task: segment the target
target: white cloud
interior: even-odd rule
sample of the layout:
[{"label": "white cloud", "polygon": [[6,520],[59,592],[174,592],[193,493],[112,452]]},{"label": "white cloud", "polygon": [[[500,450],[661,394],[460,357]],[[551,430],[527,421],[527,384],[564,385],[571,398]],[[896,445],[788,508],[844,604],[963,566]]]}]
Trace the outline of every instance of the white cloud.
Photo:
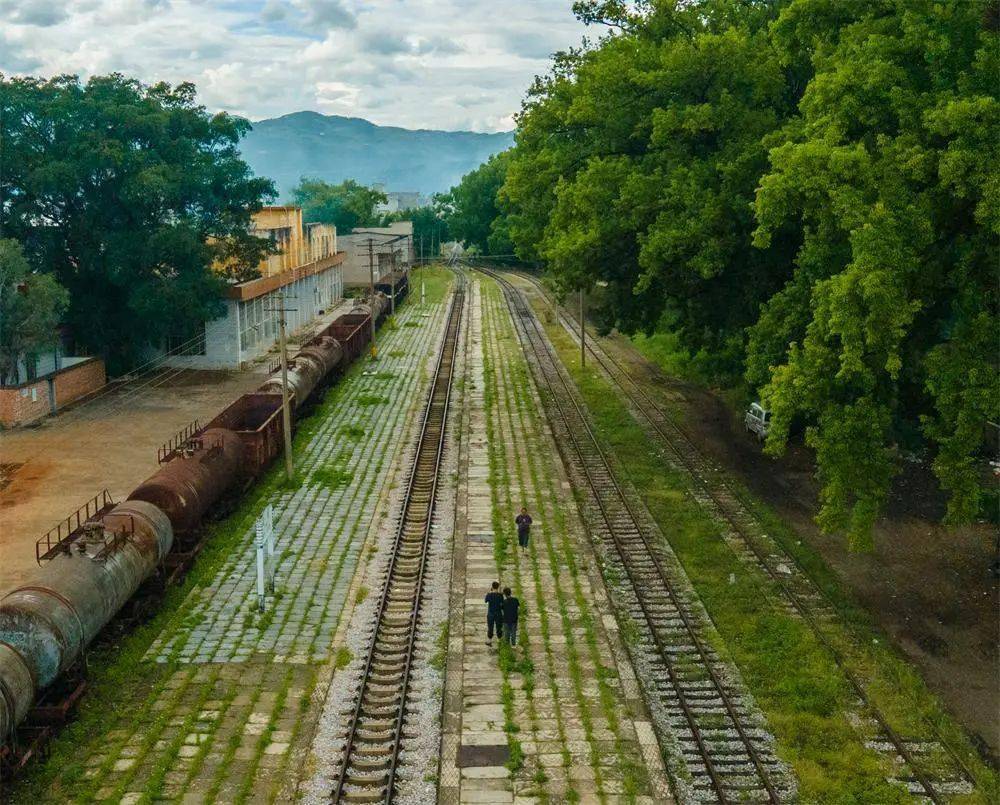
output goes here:
[{"label": "white cloud", "polygon": [[570,13],[571,0],[511,0],[503,4],[479,0],[33,0],[0,0],[0,73],[46,75],[77,72],[81,77],[118,70],[146,81],[195,82],[201,101],[211,110],[222,109],[258,119],[305,109],[364,117],[381,124],[420,128],[507,129],[533,76],[546,71],[549,53],[577,44],[585,31]]}]

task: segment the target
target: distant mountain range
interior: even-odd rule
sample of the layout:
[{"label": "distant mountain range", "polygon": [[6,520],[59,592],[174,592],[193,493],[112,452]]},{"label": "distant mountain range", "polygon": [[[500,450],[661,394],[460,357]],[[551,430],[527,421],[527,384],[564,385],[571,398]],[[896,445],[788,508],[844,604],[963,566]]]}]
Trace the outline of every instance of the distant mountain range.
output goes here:
[{"label": "distant mountain range", "polygon": [[414,130],[376,125],[364,119],[320,114],[304,111],[256,122],[241,144],[243,156],[257,174],[268,177],[275,181],[282,200],[287,201],[291,190],[303,175],[320,178],[335,183],[352,178],[364,184],[384,183],[387,191],[418,191],[424,194],[445,191],[493,154],[513,145],[513,132],[490,134],[463,131]]}]

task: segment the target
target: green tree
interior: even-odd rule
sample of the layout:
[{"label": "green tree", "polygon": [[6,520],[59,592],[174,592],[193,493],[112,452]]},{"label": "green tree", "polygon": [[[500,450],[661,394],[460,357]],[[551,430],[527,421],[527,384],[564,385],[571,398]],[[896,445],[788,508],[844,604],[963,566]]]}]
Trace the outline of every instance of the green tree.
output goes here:
[{"label": "green tree", "polygon": [[743,381],[775,410],[768,451],[777,452],[801,429],[814,449],[822,488],[820,523],[827,531],[847,531],[852,547],[865,548],[894,476],[900,448],[935,450],[934,469],[950,497],[949,518],[957,522],[975,516],[980,506],[979,463],[985,423],[998,417],[996,252],[1000,225],[1000,185],[997,181],[997,5],[926,0],[816,0],[649,2],[586,0],[573,6],[581,21],[606,31],[599,39],[555,57],[550,74],[536,79],[525,97],[501,189],[494,195],[485,164],[465,186],[479,196],[455,207],[486,212],[470,216],[482,242],[482,220],[508,236],[522,259],[542,259],[562,291],[602,284],[596,317],[627,332],[670,328],[708,375],[729,386]]},{"label": "green tree", "polygon": [[1000,188],[997,184],[998,67],[995,31],[988,30],[982,5],[886,0],[849,4],[851,16],[817,38],[814,26],[830,8],[823,0],[795,0],[775,26],[780,42],[814,41],[815,74],[800,103],[801,117],[770,154],[771,167],[758,190],[756,244],[767,247],[774,232],[792,225],[802,234],[793,277],[767,304],[751,336],[747,374],[774,411],[768,450],[781,451],[796,420],[807,425],[807,442],[815,448],[823,489],[820,522],[828,530],[846,529],[855,548],[869,545],[872,525],[888,493],[900,442],[912,441],[919,423],[938,448],[935,470],[951,496],[949,514],[952,520],[966,520],[978,512],[980,489],[973,463],[987,420],[998,415],[996,238],[1000,233]]},{"label": "green tree", "polygon": [[335,225],[339,233],[346,234],[358,227],[377,225],[379,220],[376,206],[387,201],[386,195],[380,191],[364,186],[351,179],[336,185],[317,179],[302,177],[299,183],[292,191],[294,203],[302,207],[305,223],[318,222]]},{"label": "green tree", "polygon": [[32,273],[19,242],[3,238],[0,242],[0,382],[18,382],[18,365],[20,361],[31,361],[36,354],[57,344],[58,340],[57,328],[68,305],[68,294],[51,275]]},{"label": "green tree", "polygon": [[384,215],[380,222],[380,226],[387,226],[392,223],[400,221],[411,221],[413,225],[414,253],[419,258],[423,248],[423,255],[429,258],[435,256],[431,251],[437,249],[441,243],[449,240],[449,230],[439,204],[435,204],[414,209],[401,210]]},{"label": "green tree", "polygon": [[492,156],[478,168],[464,176],[459,184],[440,197],[439,203],[445,211],[444,215],[451,237],[485,254],[510,254],[512,247],[505,229],[497,224],[500,213],[498,193],[505,179],[509,155],[506,151]]},{"label": "green tree", "polygon": [[0,78],[0,119],[4,169],[0,174],[0,228],[21,242],[32,265],[55,276],[70,294],[66,319],[76,340],[107,359],[112,372],[121,371],[169,333],[186,330],[221,313],[223,278],[210,267],[222,260],[236,276],[244,276],[272,247],[249,232],[252,215],[274,191],[269,180],[255,177],[239,155],[237,144],[251,124],[226,114],[209,115],[197,102],[193,84],[148,86],[115,74],[91,78],[85,85],[70,75],[50,79]]}]

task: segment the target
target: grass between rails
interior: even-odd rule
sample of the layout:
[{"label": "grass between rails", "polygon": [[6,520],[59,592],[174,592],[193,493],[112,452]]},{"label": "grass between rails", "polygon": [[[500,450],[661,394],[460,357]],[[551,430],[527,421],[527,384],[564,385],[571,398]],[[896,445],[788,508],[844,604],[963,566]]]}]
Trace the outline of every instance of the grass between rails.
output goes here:
[{"label": "grass between rails", "polygon": [[[506,460],[494,420],[494,411],[498,401],[497,373],[494,362],[494,355],[488,339],[483,337],[483,350],[484,407],[487,433],[489,474],[494,534],[493,549],[498,575],[502,576],[511,543],[509,530],[501,514],[502,509],[499,489],[509,489]],[[509,659],[509,648],[505,649],[502,640],[498,662],[501,673],[501,699],[504,715],[504,730],[507,737],[509,756],[507,765],[513,775],[518,773],[524,765],[524,751],[518,736],[521,729],[515,718],[515,695],[511,677],[515,669]],[[528,716],[536,730],[537,719],[530,696],[534,680],[530,680],[525,693],[528,698]],[[484,301],[482,323],[485,337],[490,333],[491,319],[489,310]]]},{"label": "grass between rails", "polygon": [[[496,449],[505,469],[504,498],[501,503],[503,512],[512,513],[528,500],[521,475],[521,461],[518,448],[518,441],[510,438],[510,434],[520,430],[514,421],[516,404],[512,396],[516,385],[510,377],[512,344],[508,318],[498,305],[495,283],[483,281],[482,288],[484,308],[488,312],[489,342],[496,364],[496,379],[503,391],[498,390],[497,422],[501,424],[499,431],[499,445],[495,449],[491,439],[491,452]],[[558,676],[558,670],[551,644],[551,632],[547,607],[541,603],[545,600],[535,543],[529,549],[531,581],[537,606],[546,670],[563,767],[568,768],[572,761],[568,746]],[[503,532],[504,560],[513,567],[517,594],[523,601],[530,589],[524,586],[510,516],[504,517],[494,505],[495,533]],[[524,612],[520,638],[526,660],[531,650],[527,640],[527,622],[528,606],[522,602]],[[570,779],[564,794],[573,801],[580,796]],[[532,779],[539,785],[549,781],[544,769],[539,768]],[[519,500],[516,506],[510,495],[516,483]],[[508,455],[506,447],[510,442],[514,455]],[[546,799],[550,793],[543,788],[539,791]],[[510,476],[512,463],[516,480]],[[534,681],[532,672],[531,686],[533,690]],[[509,652],[508,648],[502,648],[502,652]],[[502,666],[506,659],[501,655]]]},{"label": "grass between rails", "polygon": [[[511,361],[506,387],[512,391],[515,403],[507,407],[517,411],[517,422],[511,430],[521,434],[526,445],[524,465],[518,468],[522,499],[530,500],[539,520],[531,549],[533,561],[535,544],[543,546],[554,578],[554,587],[569,664],[570,677],[586,740],[590,748],[589,762],[594,771],[599,796],[604,793],[607,760],[612,759],[621,777],[623,793],[631,801],[646,785],[645,768],[627,748],[620,735],[620,722],[616,708],[622,704],[609,685],[609,680],[617,678],[616,670],[604,666],[598,645],[592,616],[593,606],[583,591],[576,547],[571,544],[565,513],[557,503],[561,497],[552,476],[552,464],[541,457],[551,455],[551,450],[540,446],[542,430],[542,414],[530,393],[532,385],[523,353],[518,348],[516,357]],[[597,704],[613,737],[614,753],[610,759],[602,757],[594,726]],[[597,700],[593,702],[584,690],[584,676],[597,684]],[[508,338],[514,339],[508,316],[504,322]],[[536,585],[540,601],[542,596],[536,563]],[[583,639],[578,646],[577,629],[583,631]],[[546,650],[551,657],[547,631]]]},{"label": "grass between rails", "polygon": [[[742,565],[725,542],[715,521],[687,496],[688,479],[650,448],[648,437],[607,380],[592,368],[581,372],[577,346],[561,326],[541,316],[550,337],[588,405],[597,434],[616,460],[617,470],[636,487],[669,540],[759,704],[777,738],[779,754],[791,763],[800,781],[800,794],[805,802],[909,802],[908,794],[886,783],[881,761],[867,748],[848,720],[852,695],[844,674],[805,623],[786,613],[777,602],[773,583],[762,573]],[[906,736],[927,734],[920,722],[922,717],[939,724],[951,743],[959,732],[935,702],[912,668],[885,648],[873,649],[878,658],[864,669],[864,677],[874,680],[872,692],[880,708]],[[956,801],[986,802],[996,795],[995,777],[979,765],[976,771],[982,790]]]},{"label": "grass between rails", "polygon": [[[130,739],[139,746],[131,771],[111,783],[118,791],[124,791],[151,752],[163,752],[155,747],[175,714],[175,707],[194,685],[196,701],[207,698],[215,680],[195,680],[196,666],[182,665],[175,656],[162,663],[143,660],[148,650],[159,637],[166,645],[178,632],[191,629],[199,620],[183,605],[193,590],[206,588],[241,541],[266,504],[303,485],[302,472],[288,483],[279,459],[261,478],[233,515],[207,526],[205,547],[183,583],[166,591],[152,619],[126,631],[113,623],[87,652],[89,690],[81,703],[78,715],[52,742],[48,758],[33,765],[10,789],[12,801],[91,801],[108,782],[107,775]],[[293,440],[295,453],[302,454],[322,423],[342,401],[350,380],[362,373],[364,362],[356,362],[336,386],[330,389],[309,417],[300,421]],[[155,763],[146,786],[151,797],[162,789],[167,762],[177,755],[167,750]],[[232,752],[225,751],[216,784],[221,783],[227,757],[232,760]],[[347,438],[361,438],[365,430],[351,428]]]}]

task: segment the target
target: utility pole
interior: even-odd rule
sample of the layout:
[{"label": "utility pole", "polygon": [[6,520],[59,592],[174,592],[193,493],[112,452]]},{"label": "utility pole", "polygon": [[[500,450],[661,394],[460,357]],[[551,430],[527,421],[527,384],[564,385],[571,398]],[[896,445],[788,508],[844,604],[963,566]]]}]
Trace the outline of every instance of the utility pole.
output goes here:
[{"label": "utility pole", "polygon": [[585,297],[582,285],[580,291],[580,335],[581,357],[581,368],[585,367],[586,355],[586,341],[585,318]]},{"label": "utility pole", "polygon": [[368,250],[370,274],[370,283],[371,315],[370,319],[371,333],[371,359],[374,360],[377,356],[375,320],[375,300],[374,277],[374,263],[373,240],[371,236],[368,240]]},{"label": "utility pole", "polygon": [[275,296],[279,305],[276,310],[279,317],[279,343],[282,380],[282,417],[284,436],[284,447],[286,474],[289,481],[293,479],[294,470],[291,431],[291,420],[288,387],[288,365],[286,327],[286,313],[291,311],[284,306],[284,296],[280,293]]},{"label": "utility pole", "polygon": [[420,238],[420,265],[424,265],[424,257],[423,238],[423,234],[421,231]]},{"label": "utility pole", "polygon": [[396,277],[396,252],[394,246],[391,256],[391,269],[390,279],[391,291],[390,295],[391,305],[391,316],[395,314]]}]

